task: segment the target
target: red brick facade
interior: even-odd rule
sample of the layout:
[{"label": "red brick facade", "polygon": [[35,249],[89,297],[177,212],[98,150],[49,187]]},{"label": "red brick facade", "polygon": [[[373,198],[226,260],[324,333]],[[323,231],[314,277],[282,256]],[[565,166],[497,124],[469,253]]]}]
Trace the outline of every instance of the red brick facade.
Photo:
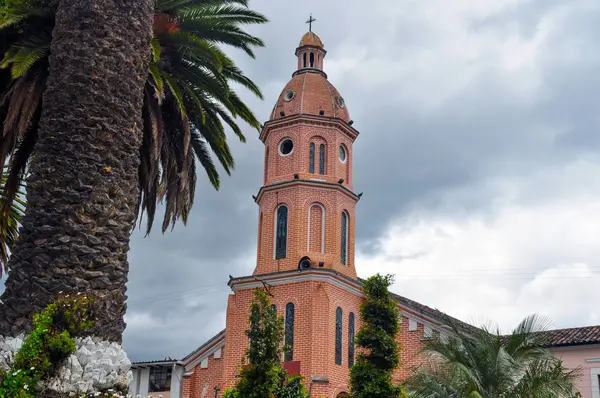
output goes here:
[{"label": "red brick facade", "polygon": [[[244,333],[249,325],[248,318],[253,289],[267,284],[279,313],[286,319],[286,307],[294,305],[292,366],[298,368],[312,397],[335,397],[349,390],[349,363],[350,313],[354,314],[356,333],[359,328],[359,310],[363,297],[354,262],[355,252],[355,206],[360,197],[353,192],[352,178],[353,144],[359,133],[351,126],[348,110],[339,93],[328,80],[322,69],[325,51],[320,40],[313,32],[303,38],[297,51],[298,69],[279,97],[271,115],[259,137],[265,145],[264,185],[255,199],[259,207],[257,253],[257,265],[252,276],[231,279],[229,284],[233,291],[228,300],[226,330],[185,359],[184,398],[203,398],[221,396],[225,388],[233,386],[249,343]],[[409,366],[418,362],[415,356],[422,343],[424,327],[435,328],[437,323],[420,308],[404,307],[400,301],[403,315],[400,337],[403,367],[397,373],[398,379],[405,377]],[[215,359],[213,353],[218,346],[223,357]],[[309,258],[309,267],[299,267],[299,262]],[[409,331],[409,324],[417,327]]]}]

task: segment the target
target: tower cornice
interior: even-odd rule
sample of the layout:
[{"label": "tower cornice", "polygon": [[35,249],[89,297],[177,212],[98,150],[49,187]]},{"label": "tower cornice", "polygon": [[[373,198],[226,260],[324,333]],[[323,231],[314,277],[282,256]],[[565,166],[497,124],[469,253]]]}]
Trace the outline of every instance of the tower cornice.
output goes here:
[{"label": "tower cornice", "polygon": [[290,127],[298,125],[320,126],[329,127],[337,127],[354,142],[359,135],[359,131],[352,127],[345,121],[339,118],[306,114],[296,114],[268,121],[264,125],[259,137],[263,143],[271,130],[286,127]]},{"label": "tower cornice", "polygon": [[260,203],[263,195],[268,192],[275,190],[279,190],[301,186],[305,186],[319,188],[325,188],[339,191],[340,192],[348,197],[356,203],[360,200],[360,196],[344,186],[340,184],[335,184],[323,181],[315,180],[300,179],[296,180],[292,180],[284,181],[261,187],[256,197],[255,202]]}]

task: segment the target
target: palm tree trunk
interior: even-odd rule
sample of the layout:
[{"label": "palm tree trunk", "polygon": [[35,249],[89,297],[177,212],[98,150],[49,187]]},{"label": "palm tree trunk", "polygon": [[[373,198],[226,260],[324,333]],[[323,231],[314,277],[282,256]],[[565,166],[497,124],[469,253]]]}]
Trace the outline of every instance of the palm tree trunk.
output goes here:
[{"label": "palm tree trunk", "polygon": [[48,85],[43,98],[43,110],[38,141],[31,164],[27,188],[28,207],[22,223],[22,235],[9,262],[10,270],[0,308],[0,335],[15,336],[30,330],[32,315],[48,304],[59,291],[92,292],[103,295],[106,308],[92,333],[103,340],[121,343],[124,324],[130,233],[133,228],[138,192],[137,177],[141,139],[141,114],[144,84],[146,80],[153,12],[153,0],[60,0],[52,42]]}]

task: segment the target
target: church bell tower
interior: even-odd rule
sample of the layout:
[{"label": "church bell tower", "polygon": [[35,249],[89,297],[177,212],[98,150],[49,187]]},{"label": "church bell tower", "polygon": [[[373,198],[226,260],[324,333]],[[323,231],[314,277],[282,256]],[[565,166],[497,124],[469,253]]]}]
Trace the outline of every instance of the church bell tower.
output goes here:
[{"label": "church bell tower", "polygon": [[257,253],[256,266],[252,275],[230,279],[228,284],[233,292],[228,299],[223,369],[226,388],[234,385],[248,345],[245,333],[249,326],[249,310],[255,288],[267,289],[273,307],[284,320],[284,341],[286,349],[282,356],[283,365],[289,374],[301,376],[312,397],[341,397],[349,391],[349,371],[355,360],[354,341],[362,295],[355,267],[355,207],[360,198],[353,190],[353,145],[359,133],[353,127],[345,100],[329,81],[323,65],[327,52],[319,37],[309,29],[296,48],[297,68],[278,97],[268,120],[261,131],[260,138],[264,145],[264,183],[254,198],[259,208]]},{"label": "church bell tower", "polygon": [[264,166],[264,184],[255,198],[259,208],[259,221],[256,275],[268,274],[276,272],[314,268],[328,268],[355,279],[356,273],[354,262],[355,207],[360,197],[353,192],[352,178],[353,144],[359,133],[353,127],[345,101],[336,88],[330,83],[324,70],[324,59],[327,53],[320,38],[310,30],[302,38],[295,52],[297,59],[297,69],[279,96],[268,121],[264,125],[260,138],[265,145]]}]

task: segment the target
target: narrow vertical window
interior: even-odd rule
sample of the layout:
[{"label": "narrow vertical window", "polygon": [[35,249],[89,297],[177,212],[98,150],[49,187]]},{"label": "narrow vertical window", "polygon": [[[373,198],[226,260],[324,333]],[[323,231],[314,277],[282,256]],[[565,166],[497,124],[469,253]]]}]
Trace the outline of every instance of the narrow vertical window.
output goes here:
[{"label": "narrow vertical window", "polygon": [[321,144],[319,150],[319,173],[321,174],[325,174],[325,145],[323,144]]},{"label": "narrow vertical window", "polygon": [[288,303],[286,306],[285,332],[285,339],[284,344],[286,349],[284,355],[284,361],[292,361],[293,359],[294,330],[294,314],[295,312],[293,303]]},{"label": "narrow vertical window", "polygon": [[341,217],[341,251],[340,256],[341,256],[340,260],[342,265],[347,265],[347,245],[348,241],[347,237],[348,231],[348,217],[347,213],[343,210]]},{"label": "narrow vertical window", "polygon": [[277,312],[277,308],[276,304],[272,304],[272,308],[271,306],[273,312],[276,314]]},{"label": "narrow vertical window", "polygon": [[335,346],[335,362],[338,366],[342,364],[342,330],[343,314],[342,310],[339,306],[336,310],[336,323]]},{"label": "narrow vertical window", "polygon": [[314,165],[315,157],[315,143],[312,143],[311,141],[309,148],[309,173],[314,173],[315,169]]},{"label": "narrow vertical window", "polygon": [[314,67],[314,63],[315,59],[314,54],[312,51],[310,54],[310,67],[312,68]]},{"label": "narrow vertical window", "polygon": [[354,343],[355,335],[355,316],[353,312],[349,313],[348,336],[348,367],[350,368],[354,365],[355,349],[355,341]]},{"label": "narrow vertical window", "polygon": [[267,146],[265,153],[264,173],[264,183],[266,184],[268,177],[268,171],[269,167],[268,166],[269,153],[269,149]]},{"label": "narrow vertical window", "polygon": [[306,53],[304,53],[303,56],[303,67],[306,68],[307,64],[307,60]]},{"label": "narrow vertical window", "polygon": [[288,208],[285,206],[280,206],[277,211],[276,230],[276,249],[275,258],[278,259],[285,258],[287,254],[287,237],[288,215]]}]

